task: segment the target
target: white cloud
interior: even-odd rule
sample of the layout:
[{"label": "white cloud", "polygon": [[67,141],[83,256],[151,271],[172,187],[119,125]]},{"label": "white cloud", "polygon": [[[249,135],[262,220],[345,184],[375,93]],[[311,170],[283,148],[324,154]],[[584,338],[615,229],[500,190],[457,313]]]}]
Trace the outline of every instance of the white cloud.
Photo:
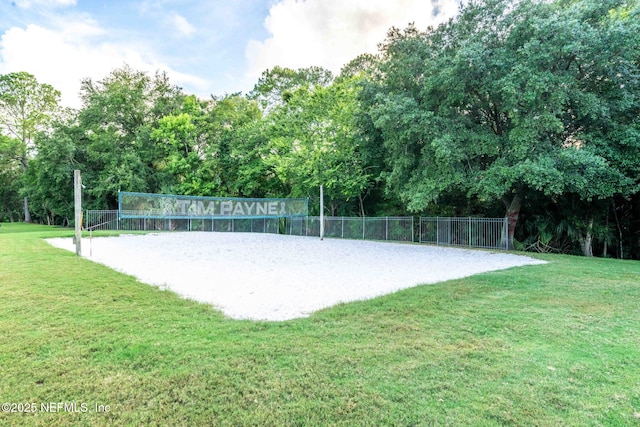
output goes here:
[{"label": "white cloud", "polygon": [[195,31],[195,27],[189,23],[189,21],[184,17],[178,14],[174,14],[171,18],[172,23],[174,27],[177,31],[179,35],[187,37],[191,36]]},{"label": "white cloud", "polygon": [[18,0],[14,3],[19,7],[26,9],[33,7],[52,8],[74,6],[77,2],[77,0]]},{"label": "white cloud", "polygon": [[64,22],[59,21],[60,30],[46,28],[32,24],[23,29],[14,27],[6,31],[0,39],[0,74],[23,71],[33,74],[39,82],[50,84],[62,93],[62,105],[78,108],[81,106],[79,97],[81,80],[87,78],[98,80],[104,77],[114,69],[122,67],[125,63],[137,70],[145,71],[151,74],[158,70],[166,71],[172,82],[179,85],[186,84],[197,87],[206,87],[208,83],[198,77],[176,72],[156,57],[150,47],[133,44],[100,42],[100,36],[109,32],[89,20],[76,19]]},{"label": "white cloud", "polygon": [[265,70],[277,65],[292,68],[298,68],[316,65],[325,67],[336,73],[348,62],[363,53],[376,53],[378,43],[384,41],[387,32],[392,26],[403,28],[413,21],[420,30],[443,22],[456,14],[458,7],[458,1],[448,0],[312,0],[282,0],[272,6],[264,24],[271,36],[263,41],[250,40],[245,51],[249,66],[248,75],[255,78]]}]

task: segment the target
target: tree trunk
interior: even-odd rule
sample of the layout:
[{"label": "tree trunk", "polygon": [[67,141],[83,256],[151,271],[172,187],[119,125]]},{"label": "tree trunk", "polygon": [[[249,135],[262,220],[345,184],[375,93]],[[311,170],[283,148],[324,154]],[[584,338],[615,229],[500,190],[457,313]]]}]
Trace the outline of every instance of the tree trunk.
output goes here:
[{"label": "tree trunk", "polygon": [[588,225],[584,236],[581,236],[579,240],[582,251],[585,257],[593,257],[593,250],[592,246],[593,236],[592,232],[593,228],[594,220],[595,219],[591,218],[588,223]]},{"label": "tree trunk", "polygon": [[363,217],[365,217],[364,203],[364,199],[361,194],[359,196],[358,194],[359,202],[360,216]]},{"label": "tree trunk", "polygon": [[[603,249],[603,253],[602,257],[605,258],[609,257],[608,256],[608,243],[606,237],[604,240]],[[609,230],[609,215],[607,212],[606,221],[606,230]]]},{"label": "tree trunk", "polygon": [[618,230],[618,258],[621,259],[623,258],[623,234],[619,219],[617,213],[617,208],[614,200],[612,203],[613,210],[616,223],[616,226]]},{"label": "tree trunk", "polygon": [[27,223],[31,223],[32,221],[29,209],[28,197],[24,197],[24,222]]},{"label": "tree trunk", "polygon": [[[24,208],[24,222],[27,223],[31,223],[32,221],[30,213],[29,208],[28,198],[25,196],[23,200]],[[26,154],[20,158],[20,159],[23,175],[26,174],[28,163]]]},{"label": "tree trunk", "polygon": [[517,223],[521,207],[521,198],[519,194],[515,194],[510,200],[507,196],[503,197],[503,201],[505,204],[507,210],[506,215],[508,223],[508,250],[514,250],[514,236]]},{"label": "tree trunk", "polygon": [[332,201],[330,205],[330,216],[335,216],[337,211],[337,202],[333,201]]}]

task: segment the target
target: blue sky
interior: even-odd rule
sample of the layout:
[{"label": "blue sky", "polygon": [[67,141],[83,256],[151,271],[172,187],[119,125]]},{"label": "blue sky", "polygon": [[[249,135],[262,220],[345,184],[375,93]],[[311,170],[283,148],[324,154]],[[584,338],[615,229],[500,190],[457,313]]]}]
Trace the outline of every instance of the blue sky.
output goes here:
[{"label": "blue sky", "polygon": [[263,71],[277,65],[293,68],[323,66],[337,73],[344,64],[364,52],[374,52],[391,26],[404,27],[411,21],[421,28],[443,22],[456,13],[458,0],[176,0],[0,0],[0,74],[21,71],[32,73],[41,83],[49,83],[62,92],[63,105],[79,107],[78,91],[83,77],[98,80],[125,63],[136,69],[152,73],[158,70],[166,71],[173,83],[203,98],[228,93],[250,91]]}]

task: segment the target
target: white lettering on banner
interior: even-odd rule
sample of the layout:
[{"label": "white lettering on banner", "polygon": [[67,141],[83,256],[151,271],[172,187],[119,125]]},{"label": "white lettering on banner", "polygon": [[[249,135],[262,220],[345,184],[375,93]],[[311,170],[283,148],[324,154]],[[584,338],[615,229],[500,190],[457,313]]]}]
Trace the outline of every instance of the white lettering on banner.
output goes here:
[{"label": "white lettering on banner", "polygon": [[197,204],[196,214],[201,216],[206,215],[214,215],[215,213],[215,206],[213,202],[209,202],[208,206],[205,209],[204,203],[206,202],[202,201],[198,201]]},{"label": "white lettering on banner", "polygon": [[230,201],[223,201],[225,202],[221,202],[220,214],[223,215],[230,215],[232,211],[233,207],[232,202]]},{"label": "white lettering on banner", "polygon": [[203,218],[226,217],[265,217],[302,216],[307,215],[307,202],[303,199],[239,199],[229,198],[178,196],[122,192],[120,198],[120,209],[123,217],[165,217]]},{"label": "white lettering on banner", "polygon": [[256,209],[256,215],[266,215],[267,213],[266,202],[261,202],[263,203],[258,203]]},{"label": "white lettering on banner", "polygon": [[246,210],[246,214],[248,215],[252,215],[252,212],[254,207],[256,203],[255,202],[247,203],[249,202],[244,202],[244,205]]},{"label": "white lettering on banner", "polygon": [[232,214],[234,216],[244,216],[244,211],[241,203],[237,203],[235,206],[235,207]]},{"label": "white lettering on banner", "polygon": [[278,215],[278,202],[276,201],[271,201],[273,202],[268,202],[268,214],[271,215]]},{"label": "white lettering on banner", "polygon": [[178,200],[178,205],[180,206],[181,212],[179,212],[183,215],[186,215],[187,211],[186,212],[187,207],[186,207],[189,202],[188,200]]}]

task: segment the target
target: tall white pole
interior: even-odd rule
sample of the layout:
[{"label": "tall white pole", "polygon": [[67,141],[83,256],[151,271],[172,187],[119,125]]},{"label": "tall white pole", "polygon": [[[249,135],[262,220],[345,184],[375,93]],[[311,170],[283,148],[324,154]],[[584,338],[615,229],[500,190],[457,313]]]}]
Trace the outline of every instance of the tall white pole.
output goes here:
[{"label": "tall white pole", "polygon": [[74,191],[75,223],[75,239],[76,254],[81,257],[82,253],[81,246],[82,228],[82,200],[81,196],[82,192],[82,186],[81,175],[80,170],[74,170]]},{"label": "tall white pole", "polygon": [[323,185],[320,185],[320,239],[323,240],[324,234],[324,204],[323,189]]}]

